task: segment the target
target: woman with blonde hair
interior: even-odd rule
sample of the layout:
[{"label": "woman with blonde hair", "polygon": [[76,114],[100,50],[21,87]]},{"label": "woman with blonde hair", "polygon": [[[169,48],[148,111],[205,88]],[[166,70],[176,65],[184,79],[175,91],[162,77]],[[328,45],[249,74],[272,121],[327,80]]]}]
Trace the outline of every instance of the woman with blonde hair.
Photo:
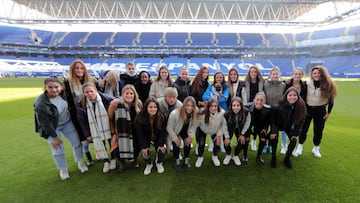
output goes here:
[{"label": "woman with blonde hair", "polygon": [[167,129],[168,135],[172,142],[173,150],[173,154],[176,161],[175,168],[178,172],[181,168],[179,155],[180,151],[181,140],[184,142],[184,169],[191,169],[189,154],[190,154],[192,139],[195,135],[196,127],[195,123],[196,123],[198,116],[198,112],[195,99],[191,96],[187,96],[184,100],[183,104],[170,113],[167,125]]},{"label": "woman with blonde hair", "polygon": [[120,162],[119,167],[119,172],[125,172],[125,161],[127,160],[132,161],[132,166],[139,169],[139,165],[137,163],[137,157],[140,151],[136,138],[136,129],[134,125],[134,121],[136,114],[140,112],[142,108],[142,103],[133,85],[128,84],[123,87],[122,92],[122,96],[113,100],[110,104],[108,111],[110,122],[110,128],[112,136],[112,143],[111,152],[118,158]]},{"label": "woman with blonde hair", "polygon": [[84,94],[80,104],[77,109],[77,115],[78,121],[83,132],[86,137],[94,143],[94,147],[97,160],[101,160],[105,162],[104,163],[103,172],[106,173],[110,170],[116,168],[116,161],[115,156],[111,155],[111,161],[110,161],[106,147],[106,141],[111,145],[111,137],[109,121],[107,110],[111,102],[114,98],[105,94],[98,92],[94,84],[90,83],[85,83],[83,86],[83,90]]}]

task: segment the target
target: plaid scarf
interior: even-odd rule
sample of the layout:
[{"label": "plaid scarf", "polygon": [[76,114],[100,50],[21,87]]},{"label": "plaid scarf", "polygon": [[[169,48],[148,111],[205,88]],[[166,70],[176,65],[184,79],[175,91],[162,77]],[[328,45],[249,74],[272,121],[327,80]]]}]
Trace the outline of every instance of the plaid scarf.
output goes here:
[{"label": "plaid scarf", "polygon": [[110,131],[108,114],[102,102],[101,98],[99,94],[98,93],[96,99],[95,103],[94,103],[87,98],[86,99],[87,112],[90,131],[90,132],[92,136],[96,155],[96,159],[106,159],[108,158],[108,154],[104,145],[104,140],[107,140],[111,138]]}]

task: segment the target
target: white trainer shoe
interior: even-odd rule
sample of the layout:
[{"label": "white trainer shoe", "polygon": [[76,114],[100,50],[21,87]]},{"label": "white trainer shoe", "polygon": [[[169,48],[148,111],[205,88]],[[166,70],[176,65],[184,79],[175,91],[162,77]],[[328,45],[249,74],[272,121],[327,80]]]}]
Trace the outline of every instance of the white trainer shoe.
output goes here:
[{"label": "white trainer shoe", "polygon": [[297,150],[295,148],[292,152],[292,156],[294,157],[298,157]]},{"label": "white trainer shoe", "polygon": [[70,178],[69,174],[67,169],[63,170],[60,170],[60,176],[61,180],[65,180]]},{"label": "white trainer shoe", "polygon": [[82,162],[84,161],[79,161],[78,164],[78,168],[82,174],[83,173],[84,173],[88,171],[88,167]]},{"label": "white trainer shoe", "polygon": [[229,165],[230,161],[231,161],[232,157],[231,155],[226,155],[223,161],[224,166],[225,165]]},{"label": "white trainer shoe", "polygon": [[216,156],[212,155],[212,160],[214,165],[216,166],[220,166],[220,162],[218,158],[218,156]]},{"label": "white trainer shoe", "polygon": [[303,145],[302,144],[298,144],[298,146],[296,150],[296,154],[299,156],[300,155],[302,155],[303,149]]},{"label": "white trainer shoe", "polygon": [[199,166],[200,168],[203,162],[203,157],[198,157],[195,163],[195,167],[199,168]]},{"label": "white trainer shoe", "polygon": [[281,145],[281,147],[280,154],[281,154],[285,155],[287,151],[287,146]]},{"label": "white trainer shoe", "polygon": [[251,145],[251,149],[252,151],[256,151],[257,149],[256,144],[256,140],[252,140]]},{"label": "white trainer shoe", "polygon": [[314,149],[313,147],[312,152],[316,158],[321,158],[322,156],[320,152],[320,147],[318,146],[314,146]]},{"label": "white trainer shoe", "polygon": [[151,164],[147,164],[144,170],[144,175],[149,175],[151,172],[153,165]]},{"label": "white trainer shoe", "polygon": [[110,168],[110,163],[109,162],[105,162],[103,168],[103,173],[105,173],[109,172]]},{"label": "white trainer shoe", "polygon": [[110,162],[110,164],[109,169],[112,170],[116,168],[116,159],[112,159]]},{"label": "white trainer shoe", "polygon": [[241,162],[238,156],[233,156],[232,159],[234,162],[236,166],[240,166],[241,164]]},{"label": "white trainer shoe", "polygon": [[163,173],[164,171],[163,163],[156,163],[157,171],[159,173]]}]

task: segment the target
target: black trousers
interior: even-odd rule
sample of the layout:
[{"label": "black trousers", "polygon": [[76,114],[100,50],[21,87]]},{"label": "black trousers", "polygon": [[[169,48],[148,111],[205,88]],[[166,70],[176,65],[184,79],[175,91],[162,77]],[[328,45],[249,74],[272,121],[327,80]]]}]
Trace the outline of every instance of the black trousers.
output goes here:
[{"label": "black trousers", "polygon": [[306,141],[307,135],[308,130],[311,122],[313,119],[313,133],[314,135],[313,140],[313,144],[316,146],[320,145],[323,134],[323,130],[325,126],[325,120],[322,118],[325,116],[326,112],[326,107],[325,105],[323,106],[317,106],[313,107],[311,106],[307,106],[307,112],[308,114],[303,125],[303,128],[300,134],[299,139],[299,143],[302,144]]},{"label": "black trousers", "polygon": [[[199,128],[197,128],[197,133],[196,131],[199,140],[198,143],[198,156],[201,157],[202,157],[205,149],[206,136],[208,136]],[[214,140],[216,136],[216,134],[212,134],[214,135],[211,135],[211,140],[212,138],[214,142],[213,155],[216,156],[217,156],[220,150],[220,145],[217,145]]]},{"label": "black trousers", "polygon": [[[155,143],[154,145],[155,149],[157,158],[157,162],[155,163],[162,163],[164,161],[165,153],[164,153],[160,150],[158,150],[159,145],[158,147]],[[146,164],[150,164],[152,163],[150,150],[148,150],[148,157],[143,157]]]}]

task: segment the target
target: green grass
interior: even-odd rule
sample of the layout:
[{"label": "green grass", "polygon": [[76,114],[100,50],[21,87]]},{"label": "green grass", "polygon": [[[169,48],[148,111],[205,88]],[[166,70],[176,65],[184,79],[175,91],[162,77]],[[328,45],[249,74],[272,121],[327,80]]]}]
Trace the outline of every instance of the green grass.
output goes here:
[{"label": "green grass", "polygon": [[[337,81],[339,92],[332,114],[325,127],[324,136],[321,146],[323,158],[317,159],[312,156],[312,135],[310,131],[308,139],[304,146],[304,155],[297,158],[292,158],[294,168],[290,170],[286,169],[282,163],[283,155],[278,154],[278,166],[275,170],[269,167],[270,155],[263,155],[266,163],[262,168],[255,163],[255,152],[249,152],[249,165],[237,167],[233,165],[215,168],[211,163],[211,154],[206,151],[204,165],[199,169],[194,167],[188,172],[176,172],[173,167],[174,161],[171,156],[167,154],[164,174],[157,174],[155,167],[149,176],[143,176],[144,163],[141,159],[141,170],[129,169],[122,175],[113,170],[106,174],[102,174],[102,163],[98,162],[85,174],[80,174],[74,162],[70,146],[66,143],[67,157],[71,179],[64,181],[60,180],[47,143],[34,132],[32,103],[35,97],[21,97],[17,99],[0,99],[0,126],[1,132],[0,141],[1,145],[0,162],[0,202],[174,202],[360,202],[360,159],[359,152],[360,138],[359,117],[360,81]],[[0,96],[11,93],[8,88],[19,88],[14,94],[21,92],[41,92],[43,79],[0,79]],[[197,157],[192,150],[191,155],[192,167]],[[222,160],[225,154],[220,154]]]}]

